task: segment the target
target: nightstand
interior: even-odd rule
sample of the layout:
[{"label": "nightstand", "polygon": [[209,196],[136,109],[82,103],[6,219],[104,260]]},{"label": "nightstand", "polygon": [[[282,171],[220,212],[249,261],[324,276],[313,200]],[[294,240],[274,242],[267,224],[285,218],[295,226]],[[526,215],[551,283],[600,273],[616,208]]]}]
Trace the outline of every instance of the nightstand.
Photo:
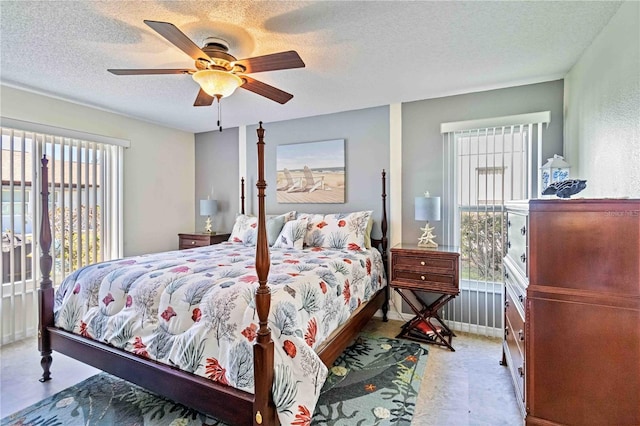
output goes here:
[{"label": "nightstand", "polygon": [[[434,248],[425,248],[409,244],[401,244],[391,248],[391,287],[395,289],[416,315],[402,327],[402,331],[397,337],[405,338],[446,347],[454,351],[451,342],[454,333],[439,317],[438,310],[459,294],[459,253],[457,247],[441,246]],[[430,303],[426,302],[420,292],[435,293],[440,295],[436,300]]]},{"label": "nightstand", "polygon": [[231,234],[216,234],[212,235],[203,233],[182,233],[178,234],[179,238],[179,249],[181,250],[212,245],[227,241]]}]

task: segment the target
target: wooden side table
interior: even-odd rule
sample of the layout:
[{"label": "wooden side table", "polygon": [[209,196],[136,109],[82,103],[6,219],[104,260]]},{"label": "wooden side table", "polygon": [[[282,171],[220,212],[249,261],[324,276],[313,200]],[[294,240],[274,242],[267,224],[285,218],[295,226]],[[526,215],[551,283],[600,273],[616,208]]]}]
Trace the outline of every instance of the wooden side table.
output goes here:
[{"label": "wooden side table", "polygon": [[194,248],[217,244],[228,240],[230,236],[228,233],[224,234],[214,234],[214,235],[202,233],[178,233],[179,239],[179,250]]},{"label": "wooden side table", "polygon": [[[405,338],[446,347],[455,352],[450,340],[456,335],[443,321],[438,314],[439,309],[459,294],[459,253],[457,247],[441,246],[434,248],[425,248],[409,244],[401,244],[391,248],[391,287],[395,289],[416,315],[409,321],[403,325],[401,333],[397,337]],[[420,292],[436,293],[442,295],[429,304],[420,296]]]}]

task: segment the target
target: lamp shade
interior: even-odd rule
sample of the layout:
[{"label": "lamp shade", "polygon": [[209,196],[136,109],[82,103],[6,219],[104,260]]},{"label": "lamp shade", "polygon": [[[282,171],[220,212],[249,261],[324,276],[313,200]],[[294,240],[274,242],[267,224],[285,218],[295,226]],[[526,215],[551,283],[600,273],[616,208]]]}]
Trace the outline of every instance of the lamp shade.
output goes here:
[{"label": "lamp shade", "polygon": [[440,197],[415,197],[415,221],[440,221]]},{"label": "lamp shade", "polygon": [[230,72],[218,70],[201,70],[194,73],[192,77],[200,86],[205,92],[211,96],[217,96],[228,97],[243,83],[242,79]]},{"label": "lamp shade", "polygon": [[206,200],[200,200],[200,215],[203,216],[211,216],[216,214],[217,212],[217,200],[212,200],[208,199]]}]

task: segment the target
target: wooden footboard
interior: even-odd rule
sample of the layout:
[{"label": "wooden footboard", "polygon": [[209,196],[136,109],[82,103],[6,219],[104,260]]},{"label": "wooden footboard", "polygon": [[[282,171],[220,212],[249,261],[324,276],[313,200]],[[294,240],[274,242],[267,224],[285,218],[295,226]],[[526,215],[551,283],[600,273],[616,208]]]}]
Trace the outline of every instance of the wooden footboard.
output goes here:
[{"label": "wooden footboard", "polygon": [[[265,198],[266,182],[264,176],[264,130],[261,122],[257,132],[258,168],[258,229],[255,266],[259,284],[256,294],[256,308],[259,320],[259,329],[254,351],[254,375],[255,393],[251,394],[122,350],[57,328],[54,324],[54,291],[50,277],[52,268],[52,259],[50,252],[52,237],[49,219],[49,196],[48,163],[46,156],[42,158],[41,178],[42,214],[40,234],[41,257],[40,264],[42,278],[38,292],[39,310],[38,342],[43,372],[40,382],[51,380],[52,349],[146,388],[182,404],[212,415],[230,424],[279,425],[277,413],[272,394],[272,386],[274,375],[274,345],[268,324],[271,296],[267,281],[270,265],[269,249],[266,232]],[[385,322],[388,308],[389,292],[387,286],[375,295],[373,299],[357,312],[349,322],[330,338],[319,354],[323,362],[329,366],[353,339],[378,309],[382,308]],[[386,173],[382,170],[382,239],[372,239],[372,244],[380,249],[386,273],[388,271],[387,256]],[[243,178],[241,201],[244,214],[244,182]]]}]

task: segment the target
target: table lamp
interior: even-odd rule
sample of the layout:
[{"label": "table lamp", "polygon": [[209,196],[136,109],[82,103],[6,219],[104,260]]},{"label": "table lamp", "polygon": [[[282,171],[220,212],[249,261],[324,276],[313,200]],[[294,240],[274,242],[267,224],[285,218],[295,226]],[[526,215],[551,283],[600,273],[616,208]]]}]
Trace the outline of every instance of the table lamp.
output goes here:
[{"label": "table lamp", "polygon": [[207,200],[200,200],[200,216],[207,216],[204,232],[211,235],[215,235],[215,232],[212,231],[212,222],[211,217],[217,213],[217,200],[205,199]]},{"label": "table lamp", "polygon": [[420,229],[424,232],[418,241],[418,246],[423,247],[437,247],[438,245],[435,241],[435,236],[433,233],[434,227],[429,226],[429,221],[440,221],[440,197],[431,197],[428,191],[426,191],[424,197],[415,197],[415,221],[427,221],[426,226]]}]

